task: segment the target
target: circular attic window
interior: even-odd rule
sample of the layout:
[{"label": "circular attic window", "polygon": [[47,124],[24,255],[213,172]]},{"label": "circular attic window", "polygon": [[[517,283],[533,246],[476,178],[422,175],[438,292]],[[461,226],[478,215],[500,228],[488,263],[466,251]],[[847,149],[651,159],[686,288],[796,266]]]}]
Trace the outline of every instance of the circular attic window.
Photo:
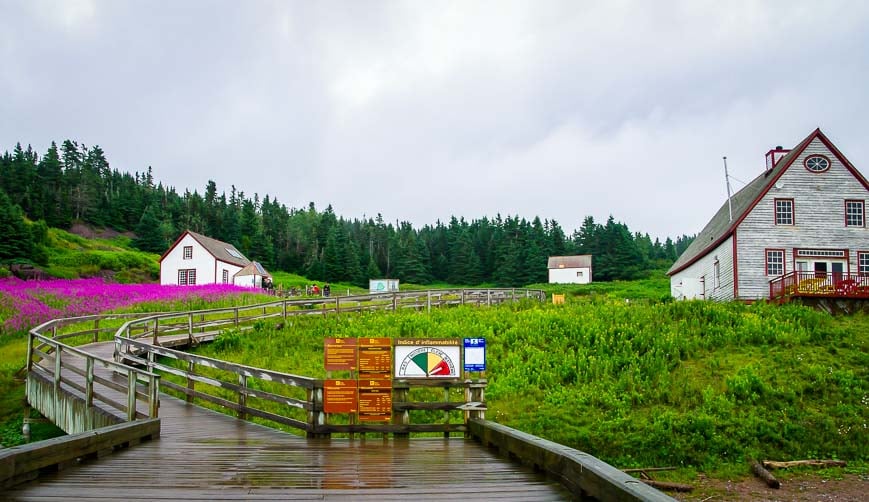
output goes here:
[{"label": "circular attic window", "polygon": [[812,172],[818,173],[826,171],[830,168],[830,160],[826,157],[822,155],[811,155],[806,158],[804,162],[806,169]]}]

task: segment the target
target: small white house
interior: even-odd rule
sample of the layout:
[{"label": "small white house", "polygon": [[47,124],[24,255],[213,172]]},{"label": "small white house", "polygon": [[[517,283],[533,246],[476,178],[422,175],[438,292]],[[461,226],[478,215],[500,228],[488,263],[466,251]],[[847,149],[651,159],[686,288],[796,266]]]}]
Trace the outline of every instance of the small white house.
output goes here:
[{"label": "small white house", "polygon": [[399,279],[369,279],[369,289],[370,293],[384,293],[399,292]]},{"label": "small white house", "polygon": [[233,284],[238,286],[249,287],[262,288],[264,281],[271,279],[271,276],[259,262],[253,261],[236,273],[233,277]]},{"label": "small white house", "polygon": [[191,231],[186,230],[160,258],[160,284],[165,285],[194,285],[223,283],[232,285],[234,276],[251,262],[232,245]]},{"label": "small white house", "polygon": [[550,256],[548,260],[549,284],[588,284],[592,282],[592,255],[575,255],[573,256]]}]

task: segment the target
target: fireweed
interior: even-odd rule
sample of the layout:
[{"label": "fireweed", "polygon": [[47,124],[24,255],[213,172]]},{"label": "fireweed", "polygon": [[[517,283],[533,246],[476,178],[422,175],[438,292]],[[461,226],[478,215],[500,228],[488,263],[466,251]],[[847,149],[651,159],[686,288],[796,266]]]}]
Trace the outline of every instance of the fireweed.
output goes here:
[{"label": "fireweed", "polygon": [[232,295],[249,294],[253,292],[250,288],[224,284],[215,284],[192,286],[166,286],[155,284],[119,284],[108,282],[100,278],[67,280],[26,281],[15,278],[1,278],[0,283],[0,332],[13,332],[24,331],[51,319],[96,314],[132,306],[143,303],[174,303],[195,300],[213,301]]}]

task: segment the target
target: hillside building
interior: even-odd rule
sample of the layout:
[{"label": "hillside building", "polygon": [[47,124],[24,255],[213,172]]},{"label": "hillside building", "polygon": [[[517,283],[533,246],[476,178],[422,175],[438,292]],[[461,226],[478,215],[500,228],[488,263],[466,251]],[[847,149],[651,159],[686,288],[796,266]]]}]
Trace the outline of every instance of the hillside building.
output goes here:
[{"label": "hillside building", "polygon": [[866,225],[865,205],[869,194],[869,185],[864,177],[820,130],[816,129],[792,149],[774,148],[767,152],[765,167],[756,178],[726,201],[669,270],[672,296],[680,299],[751,300],[796,296],[869,297],[869,230]]},{"label": "hillside building", "polygon": [[235,275],[251,263],[247,258],[232,245],[188,230],[180,236],[160,258],[160,284],[165,285],[194,285],[222,283],[227,284],[233,284]]},{"label": "hillside building", "polygon": [[572,256],[551,256],[548,260],[548,276],[550,284],[588,284],[592,282],[592,255],[576,255]]}]

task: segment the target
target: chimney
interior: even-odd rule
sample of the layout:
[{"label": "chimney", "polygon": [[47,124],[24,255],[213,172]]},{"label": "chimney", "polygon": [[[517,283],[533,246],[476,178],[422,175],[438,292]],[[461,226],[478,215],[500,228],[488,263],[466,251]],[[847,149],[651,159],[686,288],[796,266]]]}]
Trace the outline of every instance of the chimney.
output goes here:
[{"label": "chimney", "polygon": [[777,146],[766,153],[766,163],[765,174],[772,170],[781,159],[791,151],[789,149],[785,149],[781,146]]}]

